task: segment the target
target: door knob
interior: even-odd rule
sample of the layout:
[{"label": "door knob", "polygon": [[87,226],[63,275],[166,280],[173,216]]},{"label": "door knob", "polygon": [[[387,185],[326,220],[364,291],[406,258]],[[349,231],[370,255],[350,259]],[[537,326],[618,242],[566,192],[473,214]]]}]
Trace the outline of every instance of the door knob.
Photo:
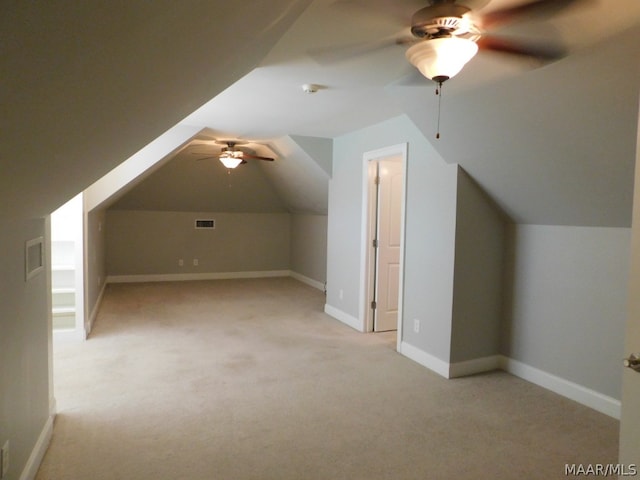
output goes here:
[{"label": "door knob", "polygon": [[623,365],[628,368],[630,368],[638,372],[640,372],[640,354],[631,354],[629,357],[623,360]]}]

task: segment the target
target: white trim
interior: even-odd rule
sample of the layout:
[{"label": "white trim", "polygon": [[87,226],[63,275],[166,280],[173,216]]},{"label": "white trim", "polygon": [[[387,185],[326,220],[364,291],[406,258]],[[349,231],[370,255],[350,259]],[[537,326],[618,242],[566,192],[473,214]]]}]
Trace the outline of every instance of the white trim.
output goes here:
[{"label": "white trim", "polygon": [[54,416],[52,415],[48,417],[35,445],[20,476],[20,480],[31,480],[35,479],[38,470],[51,440],[53,432],[53,424]]},{"label": "white trim", "polygon": [[392,157],[401,157],[403,180],[401,210],[401,223],[399,289],[399,302],[397,328],[397,347],[399,351],[402,338],[402,331],[404,284],[405,245],[407,181],[408,145],[406,142],[363,153],[363,183],[362,198],[360,275],[359,306],[359,320],[362,325],[358,330],[365,332],[373,331],[374,327],[369,307],[371,294],[370,263],[369,259],[370,253],[370,219],[371,215],[370,206],[370,172],[369,167],[372,161],[377,161]]},{"label": "white trim", "polygon": [[616,419],[620,419],[621,411],[621,402],[611,397],[607,396],[588,388],[510,358],[502,356],[500,357],[501,368],[509,373],[561,395]]},{"label": "white trim", "polygon": [[325,304],[324,309],[325,313],[338,320],[350,327],[360,332],[363,332],[362,328],[363,324],[359,319],[340,310],[328,304]]},{"label": "white trim", "polygon": [[497,355],[485,357],[459,362],[449,364],[449,378],[453,378],[467,376],[500,369],[501,363],[501,356]]},{"label": "white trim", "polygon": [[319,290],[324,291],[325,287],[325,284],[319,281],[310,278],[293,271],[290,271],[289,274],[291,277],[301,282],[306,284]]},{"label": "white trim", "polygon": [[220,272],[198,273],[176,274],[154,274],[132,275],[116,275],[107,277],[107,283],[132,283],[153,282],[176,281],[210,280],[227,279],[259,278],[278,277],[286,277],[290,275],[289,270],[277,270],[275,271],[258,271],[236,272]]},{"label": "white trim", "polygon": [[84,329],[53,329],[53,342],[56,343],[81,342],[86,340],[86,334]]},{"label": "white trim", "polygon": [[402,341],[398,350],[398,352],[410,359],[440,375],[445,378],[449,378],[450,368],[450,364],[415,347],[403,341]]}]

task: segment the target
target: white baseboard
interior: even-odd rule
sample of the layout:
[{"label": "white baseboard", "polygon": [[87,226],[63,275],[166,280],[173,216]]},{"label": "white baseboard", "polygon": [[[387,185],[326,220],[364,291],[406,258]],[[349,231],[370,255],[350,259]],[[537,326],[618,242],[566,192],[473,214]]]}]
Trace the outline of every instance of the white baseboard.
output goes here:
[{"label": "white baseboard", "polygon": [[501,356],[497,355],[484,357],[466,361],[453,363],[449,364],[449,378],[453,378],[467,376],[499,369],[501,366]]},{"label": "white baseboard", "polygon": [[51,440],[53,432],[53,427],[54,415],[50,415],[47,420],[30,455],[19,479],[22,480],[34,480]]},{"label": "white baseboard", "polygon": [[410,359],[446,378],[461,377],[499,369],[549,390],[616,419],[620,419],[621,411],[621,401],[583,386],[507,357],[498,355],[450,364],[431,355],[405,342],[401,342],[399,352]]},{"label": "white baseboard", "polygon": [[615,399],[575,383],[528,365],[510,358],[502,356],[500,359],[502,369],[516,376],[554,392],[616,419],[620,419],[621,411],[621,402]]},{"label": "white baseboard", "polygon": [[450,364],[411,345],[403,341],[400,345],[399,353],[405,356],[423,366],[446,378],[450,378]]},{"label": "white baseboard", "polygon": [[132,275],[116,275],[107,277],[107,283],[132,283],[155,282],[178,281],[212,280],[229,279],[263,278],[278,277],[285,277],[290,275],[289,270],[277,270],[275,271],[258,271],[236,272],[219,272],[197,273],[175,274],[154,274]]},{"label": "white baseboard", "polygon": [[54,329],[53,332],[53,339],[54,343],[66,343],[81,342],[85,340],[87,335],[84,329]]},{"label": "white baseboard", "polygon": [[310,278],[293,271],[290,271],[289,274],[291,277],[301,282],[306,284],[319,290],[324,291],[325,287],[325,284],[319,281]]},{"label": "white baseboard", "polygon": [[359,319],[348,314],[330,305],[325,304],[324,309],[325,313],[347,325],[352,328],[360,332],[364,332],[362,323]]}]

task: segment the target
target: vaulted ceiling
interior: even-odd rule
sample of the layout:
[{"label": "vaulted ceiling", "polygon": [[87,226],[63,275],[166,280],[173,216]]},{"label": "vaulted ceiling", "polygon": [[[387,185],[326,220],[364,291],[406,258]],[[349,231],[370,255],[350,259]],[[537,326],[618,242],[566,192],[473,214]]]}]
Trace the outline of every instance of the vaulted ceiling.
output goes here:
[{"label": "vaulted ceiling", "polygon": [[133,0],[116,4],[109,2],[74,2],[55,0],[44,2],[3,1],[0,19],[0,103],[2,107],[0,118],[0,216],[42,216],[50,213],[258,65],[299,14],[308,6],[311,0],[256,0],[249,2],[198,0]]},{"label": "vaulted ceiling", "polygon": [[[0,20],[4,37],[0,67],[5,72],[0,97],[8,113],[0,118],[2,175],[0,182],[6,212],[18,208],[44,215],[176,123],[203,128],[217,136],[262,140],[282,150],[284,162],[264,173],[289,210],[321,211],[323,186],[306,205],[304,192],[326,181],[331,170],[307,151],[312,144],[294,138],[333,138],[406,113],[447,162],[461,164],[511,218],[522,223],[627,226],[630,220],[640,79],[640,3],[635,0],[585,0],[550,20],[517,24],[507,33],[549,37],[570,47],[570,56],[537,70],[499,56],[477,55],[456,78],[446,83],[442,100],[441,139],[434,138],[437,103],[431,84],[414,82],[400,45],[370,51],[368,47],[406,34],[409,17],[426,1],[346,0],[223,2],[197,1],[129,2],[120,9],[52,1],[37,5],[17,1],[7,6]],[[460,0],[490,10],[522,0]],[[312,96],[301,91],[304,83],[318,83],[322,88]],[[359,53],[338,62],[333,52]]]}]

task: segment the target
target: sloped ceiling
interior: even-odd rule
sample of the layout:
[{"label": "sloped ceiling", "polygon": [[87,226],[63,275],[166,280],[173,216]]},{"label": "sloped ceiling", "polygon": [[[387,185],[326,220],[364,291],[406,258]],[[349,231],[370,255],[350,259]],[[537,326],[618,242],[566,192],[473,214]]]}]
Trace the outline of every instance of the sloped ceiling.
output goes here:
[{"label": "sloped ceiling", "polygon": [[279,193],[291,213],[298,213],[327,214],[328,202],[328,184],[331,172],[332,154],[332,141],[324,138],[295,136],[291,137],[279,137],[271,143],[279,155],[278,161],[273,164],[261,163],[260,166],[266,176]]},{"label": "sloped ceiling", "polygon": [[[328,196],[328,183],[331,171],[332,151],[332,140],[323,138],[295,136],[276,139],[267,145],[256,146],[256,154],[276,157],[276,162],[268,162],[252,160],[232,170],[226,169],[215,157],[205,158],[201,155],[193,155],[199,151],[208,150],[215,156],[220,147],[208,147],[188,148],[189,142],[159,161],[160,166],[152,171],[133,180],[122,194],[114,196],[108,203],[109,208],[119,210],[179,211],[199,211],[265,213],[279,212],[327,214]],[[203,131],[194,137],[195,142],[201,139],[210,139],[211,131]]]},{"label": "sloped ceiling", "polygon": [[258,64],[272,46],[311,1],[307,0],[254,0],[250,2],[199,0],[176,1],[170,0],[111,2],[3,2],[0,18],[0,72],[0,104],[4,107],[0,119],[0,215],[44,216],[48,214],[210,99]]},{"label": "sloped ceiling", "polygon": [[[560,62],[521,75],[505,78],[468,91],[454,92],[450,94],[445,83],[442,104],[441,139],[432,142],[444,159],[462,165],[516,222],[539,224],[601,226],[630,226],[638,110],[640,26],[619,33],[608,41],[579,51]],[[436,131],[437,101],[432,87],[391,86],[386,90],[401,102],[411,118],[428,137],[433,139]],[[422,106],[416,108],[415,95],[423,96]]]},{"label": "sloped ceiling", "polygon": [[[225,212],[267,213],[286,212],[287,208],[271,184],[265,177],[257,162],[249,162],[229,171],[216,159],[199,160],[187,152],[183,151],[139,183],[111,206],[112,210],[189,211],[202,212],[206,211]],[[270,163],[266,168],[273,167]]]},{"label": "sloped ceiling", "polygon": [[[133,0],[117,6],[78,2],[11,2],[4,4],[0,22],[0,70],[0,101],[4,108],[0,121],[0,186],[2,215],[22,213],[35,216],[47,214],[177,123],[215,130],[229,136],[268,141],[297,136],[333,138],[407,112],[428,139],[433,139],[436,105],[431,87],[404,87],[400,81],[410,71],[402,47],[392,46],[335,62],[324,62],[323,50],[387,41],[407,32],[408,18],[425,0],[388,1],[384,0],[258,0],[244,3],[205,0],[145,2]],[[479,55],[459,75],[447,83],[442,108],[442,139],[431,141],[448,163],[460,163],[514,220],[527,223],[617,226],[629,225],[631,179],[637,123],[640,4],[637,0],[586,0],[548,24],[534,26],[530,32],[555,35],[571,48],[571,56],[539,70],[527,70],[498,59]],[[284,178],[292,168],[269,180],[286,196],[301,197],[291,186],[298,180]],[[314,96],[302,93],[301,83],[317,83],[323,87]],[[491,0],[485,8],[516,4],[524,0]]]},{"label": "sloped ceiling", "polygon": [[[481,54],[472,60],[459,75],[445,84],[442,106],[441,140],[434,139],[438,106],[431,82],[407,83],[412,67],[405,61],[403,47],[395,46],[369,51],[367,47],[405,35],[411,14],[427,2],[420,0],[393,2],[385,0],[315,0],[289,29],[259,66],[183,121],[222,132],[262,140],[298,135],[334,138],[406,112],[447,162],[460,164],[514,221],[533,224],[629,226],[638,111],[640,22],[640,3],[636,0],[586,0],[543,22],[519,22],[504,32],[552,39],[569,47],[570,56],[539,69],[495,55]],[[324,53],[346,47],[359,54],[339,61],[325,61]],[[525,0],[494,0],[474,3],[484,5],[486,10],[517,4]],[[322,87],[315,95],[302,94],[302,83],[318,83]]]}]

